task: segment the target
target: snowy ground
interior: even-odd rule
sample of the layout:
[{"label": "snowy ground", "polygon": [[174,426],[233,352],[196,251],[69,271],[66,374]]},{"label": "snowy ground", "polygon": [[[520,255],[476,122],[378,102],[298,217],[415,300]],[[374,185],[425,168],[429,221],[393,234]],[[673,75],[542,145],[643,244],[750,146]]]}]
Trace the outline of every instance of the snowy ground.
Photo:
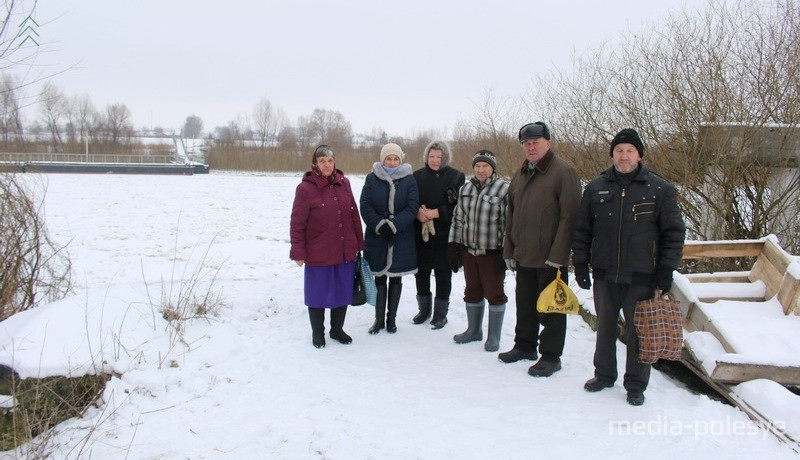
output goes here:
[{"label": "snowy ground", "polygon": [[[451,337],[466,328],[462,274],[455,275],[449,324],[438,332],[410,322],[416,310],[413,277],[405,277],[396,335],[366,333],[374,317],[369,306],[349,308],[345,329],[355,338],[348,347],[332,342],[321,351],[312,347],[307,312],[302,300],[302,269],[289,260],[288,223],[293,194],[300,175],[250,175],[216,173],[187,177],[103,175],[24,175],[46,194],[47,225],[58,240],[69,245],[76,276],[76,296],[0,322],[0,360],[29,375],[89,369],[103,362],[122,375],[109,381],[101,406],[59,426],[51,444],[53,458],[134,459],[382,459],[677,458],[796,458],[798,454],[752,424],[745,415],[734,408],[690,392],[655,370],[644,407],[629,407],[620,381],[614,388],[592,395],[581,388],[592,375],[593,332],[577,317],[571,316],[562,370],[549,379],[535,379],[526,374],[530,361],[504,365],[480,343],[456,345]],[[158,311],[161,293],[196,271],[208,249],[204,264],[219,271],[215,285],[225,302],[217,317],[188,324],[184,344],[175,343]],[[501,352],[512,346],[515,318],[512,299],[506,317]],[[364,177],[352,177],[354,192],[359,194]],[[509,276],[505,287],[513,300],[514,279]],[[624,371],[624,347],[619,346],[620,376]]]}]

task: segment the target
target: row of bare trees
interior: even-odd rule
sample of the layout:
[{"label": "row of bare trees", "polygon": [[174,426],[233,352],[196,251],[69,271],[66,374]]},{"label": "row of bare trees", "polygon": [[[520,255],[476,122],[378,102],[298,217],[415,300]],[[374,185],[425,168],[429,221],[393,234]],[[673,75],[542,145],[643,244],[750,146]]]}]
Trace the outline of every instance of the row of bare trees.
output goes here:
[{"label": "row of bare trees", "polygon": [[605,45],[575,57],[571,72],[555,70],[534,77],[534,89],[519,96],[502,96],[488,90],[471,117],[458,122],[452,137],[457,151],[474,152],[476,148],[489,148],[498,155],[498,172],[507,176],[523,159],[515,136],[520,125],[540,118],[552,126],[556,150],[575,164],[584,179],[592,178],[610,165],[609,146],[612,136],[622,128],[633,127],[640,132],[646,145],[645,163],[680,187],[681,204],[693,239],[753,239],[776,233],[784,248],[793,253],[800,252],[800,119],[800,7],[797,0],[760,1],[756,0],[712,1],[702,10],[687,8],[670,15],[664,23],[640,33],[630,34],[612,47]]},{"label": "row of bare trees", "polygon": [[6,73],[0,75],[0,147],[7,151],[25,151],[45,148],[50,152],[82,151],[84,143],[88,141],[96,146],[100,144],[106,153],[113,153],[121,150],[131,143],[134,135],[131,110],[124,104],[120,103],[107,104],[101,111],[97,109],[87,94],[68,96],[57,86],[51,82],[45,83],[37,99],[38,116],[28,127],[23,126],[23,93],[24,85],[15,76]]}]

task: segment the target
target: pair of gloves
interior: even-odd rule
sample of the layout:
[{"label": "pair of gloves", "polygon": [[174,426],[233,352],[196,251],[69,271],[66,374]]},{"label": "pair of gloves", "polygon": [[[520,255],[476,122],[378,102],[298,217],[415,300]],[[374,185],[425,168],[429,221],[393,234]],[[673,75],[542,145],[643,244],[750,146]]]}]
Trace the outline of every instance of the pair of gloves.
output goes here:
[{"label": "pair of gloves", "polygon": [[[659,289],[662,293],[666,293],[671,289],[672,283],[672,277],[673,271],[671,268],[663,266],[659,266],[656,272],[655,279],[655,288]],[[584,263],[575,264],[575,278],[578,285],[580,287],[587,290],[591,288],[591,281],[588,264]]]},{"label": "pair of gloves", "polygon": [[[433,219],[422,223],[421,231],[422,239],[425,243],[429,241],[430,237],[436,234],[435,228]],[[427,209],[424,204],[419,209]]]},{"label": "pair of gloves", "polygon": [[378,228],[377,233],[382,236],[386,236],[387,237],[394,234],[394,233],[390,226],[386,223],[384,223]]}]

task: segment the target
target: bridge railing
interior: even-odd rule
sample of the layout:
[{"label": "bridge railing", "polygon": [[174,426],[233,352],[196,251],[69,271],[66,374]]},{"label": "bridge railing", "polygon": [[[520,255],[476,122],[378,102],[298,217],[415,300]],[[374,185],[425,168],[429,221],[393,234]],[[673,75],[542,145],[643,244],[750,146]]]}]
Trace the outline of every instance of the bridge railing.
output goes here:
[{"label": "bridge railing", "polygon": [[8,152],[0,152],[0,161],[20,163],[36,161],[43,162],[93,163],[126,163],[169,164],[174,162],[174,155],[129,155],[70,153],[30,153]]}]

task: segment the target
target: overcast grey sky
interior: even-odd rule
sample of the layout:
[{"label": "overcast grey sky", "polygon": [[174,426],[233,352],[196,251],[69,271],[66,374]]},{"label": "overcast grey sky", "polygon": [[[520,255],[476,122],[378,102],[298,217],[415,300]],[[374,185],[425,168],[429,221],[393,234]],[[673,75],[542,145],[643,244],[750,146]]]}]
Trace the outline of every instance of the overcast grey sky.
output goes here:
[{"label": "overcast grey sky", "polygon": [[285,111],[291,122],[318,107],[341,112],[352,124],[355,132],[367,132],[378,126],[395,136],[431,128],[450,131],[458,118],[474,114],[474,105],[488,88],[502,95],[518,95],[530,87],[532,76],[557,68],[569,70],[574,52],[579,54],[663,20],[671,10],[705,4],[699,0],[524,1],[520,0],[472,1],[413,0],[386,2],[361,0],[317,1],[167,0],[40,0],[35,14],[41,47],[36,66],[44,72],[70,68],[51,79],[66,95],[88,94],[98,109],[117,101],[130,107],[135,127],[179,128],[189,114],[201,116],[208,131],[242,114],[248,114],[263,96]]}]

